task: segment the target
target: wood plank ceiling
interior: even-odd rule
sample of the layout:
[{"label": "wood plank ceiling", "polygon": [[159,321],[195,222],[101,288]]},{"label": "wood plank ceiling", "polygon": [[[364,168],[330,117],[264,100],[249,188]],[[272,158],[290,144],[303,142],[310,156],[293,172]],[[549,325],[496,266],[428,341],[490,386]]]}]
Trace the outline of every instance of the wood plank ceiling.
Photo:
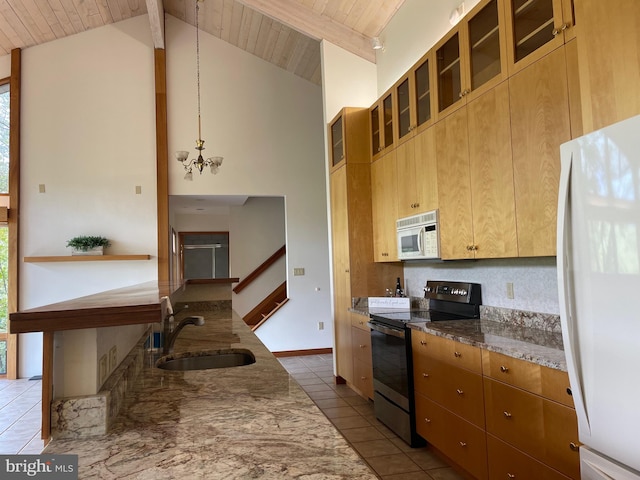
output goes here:
[{"label": "wood plank ceiling", "polygon": [[[200,28],[205,31],[233,45],[318,85],[321,79],[319,41],[324,39],[368,60],[376,62],[370,40],[379,34],[405,0],[205,0],[200,6]],[[166,13],[195,26],[195,0],[0,0],[0,55],[8,54],[13,48],[26,48],[147,13],[147,4],[163,7]]]}]

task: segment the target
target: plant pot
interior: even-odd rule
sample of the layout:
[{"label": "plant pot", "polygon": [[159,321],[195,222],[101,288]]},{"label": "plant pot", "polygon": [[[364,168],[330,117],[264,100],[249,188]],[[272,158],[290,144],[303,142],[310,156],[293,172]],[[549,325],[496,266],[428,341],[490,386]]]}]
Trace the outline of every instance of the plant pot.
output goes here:
[{"label": "plant pot", "polygon": [[72,256],[86,256],[90,255],[95,256],[100,255],[104,255],[104,246],[99,246],[91,249],[85,250],[72,249]]}]

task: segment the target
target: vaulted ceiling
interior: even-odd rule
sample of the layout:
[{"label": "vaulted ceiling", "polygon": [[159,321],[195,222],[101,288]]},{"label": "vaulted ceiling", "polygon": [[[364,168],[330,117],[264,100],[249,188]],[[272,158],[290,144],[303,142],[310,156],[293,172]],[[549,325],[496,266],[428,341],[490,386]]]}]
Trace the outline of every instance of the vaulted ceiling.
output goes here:
[{"label": "vaulted ceiling", "polygon": [[[199,22],[201,29],[231,44],[316,84],[320,84],[320,41],[324,39],[372,62],[376,62],[371,43],[372,37],[377,37],[405,0],[201,0]],[[140,15],[149,14],[155,44],[162,43],[162,24],[163,12],[195,26],[195,0],[0,0],[0,55],[8,54],[12,49],[33,46]]]}]

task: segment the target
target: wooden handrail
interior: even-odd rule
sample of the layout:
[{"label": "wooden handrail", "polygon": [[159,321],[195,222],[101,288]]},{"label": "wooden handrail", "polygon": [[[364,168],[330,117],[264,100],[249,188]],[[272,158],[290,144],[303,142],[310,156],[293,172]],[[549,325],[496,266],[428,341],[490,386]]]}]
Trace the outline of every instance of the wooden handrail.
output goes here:
[{"label": "wooden handrail", "polygon": [[233,288],[233,292],[237,294],[245,288],[250,284],[273,264],[281,257],[286,254],[286,245],[284,245],[279,249],[266,260]]}]

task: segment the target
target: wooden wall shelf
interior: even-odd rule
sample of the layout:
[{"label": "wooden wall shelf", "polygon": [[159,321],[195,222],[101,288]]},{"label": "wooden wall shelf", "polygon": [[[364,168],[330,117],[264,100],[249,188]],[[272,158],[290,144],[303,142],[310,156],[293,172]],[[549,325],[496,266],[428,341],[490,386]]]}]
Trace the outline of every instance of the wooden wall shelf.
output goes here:
[{"label": "wooden wall shelf", "polygon": [[42,256],[24,257],[24,263],[30,263],[57,262],[77,262],[100,261],[136,260],[149,260],[152,256],[142,254],[144,255],[79,255],[71,256],[73,255],[63,256]]}]

